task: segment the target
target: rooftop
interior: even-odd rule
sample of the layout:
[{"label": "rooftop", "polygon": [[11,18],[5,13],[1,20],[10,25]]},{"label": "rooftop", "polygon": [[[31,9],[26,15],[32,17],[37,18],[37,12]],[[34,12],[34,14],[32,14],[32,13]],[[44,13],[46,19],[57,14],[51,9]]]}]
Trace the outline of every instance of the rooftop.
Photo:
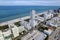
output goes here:
[{"label": "rooftop", "polygon": [[48,23],[45,24],[50,25],[56,27],[60,26],[60,17],[55,17],[50,20],[46,22]]},{"label": "rooftop", "polygon": [[33,30],[32,33],[29,33],[21,38],[21,40],[44,40],[45,39],[47,35],[46,35],[43,33],[36,30]]},{"label": "rooftop", "polygon": [[22,26],[18,27],[20,33],[26,30],[24,27],[25,26]]}]

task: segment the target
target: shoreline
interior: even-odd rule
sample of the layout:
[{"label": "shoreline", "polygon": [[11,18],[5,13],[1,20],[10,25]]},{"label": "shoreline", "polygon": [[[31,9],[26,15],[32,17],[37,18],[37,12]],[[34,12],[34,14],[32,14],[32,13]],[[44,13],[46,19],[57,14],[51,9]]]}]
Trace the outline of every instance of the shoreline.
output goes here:
[{"label": "shoreline", "polygon": [[[23,20],[31,18],[29,17],[31,16],[27,16],[23,17],[11,20],[0,23],[0,26],[7,25],[11,23],[17,22],[22,20],[19,19],[23,19]],[[37,14],[35,15],[40,15],[45,13],[43,12],[47,12],[45,11]]]}]

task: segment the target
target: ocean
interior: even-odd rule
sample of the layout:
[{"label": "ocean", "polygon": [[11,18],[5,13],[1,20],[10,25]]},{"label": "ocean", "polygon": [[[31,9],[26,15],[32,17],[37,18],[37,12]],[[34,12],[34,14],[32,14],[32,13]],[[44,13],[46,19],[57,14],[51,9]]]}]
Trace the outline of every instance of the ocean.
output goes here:
[{"label": "ocean", "polygon": [[31,11],[32,10],[36,10],[37,13],[40,12],[46,11],[49,10],[53,9],[51,10],[60,8],[60,6],[0,6],[0,23],[3,22],[8,21],[14,19],[19,18],[30,15]]}]

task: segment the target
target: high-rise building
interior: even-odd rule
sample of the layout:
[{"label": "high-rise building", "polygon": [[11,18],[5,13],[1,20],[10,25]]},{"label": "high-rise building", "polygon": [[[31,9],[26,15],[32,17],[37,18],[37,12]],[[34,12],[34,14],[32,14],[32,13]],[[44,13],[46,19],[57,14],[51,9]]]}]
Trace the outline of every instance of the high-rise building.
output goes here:
[{"label": "high-rise building", "polygon": [[36,23],[37,24],[35,20],[35,12],[36,14],[35,10],[32,10],[31,14],[30,15],[30,25],[33,27],[35,27]]}]

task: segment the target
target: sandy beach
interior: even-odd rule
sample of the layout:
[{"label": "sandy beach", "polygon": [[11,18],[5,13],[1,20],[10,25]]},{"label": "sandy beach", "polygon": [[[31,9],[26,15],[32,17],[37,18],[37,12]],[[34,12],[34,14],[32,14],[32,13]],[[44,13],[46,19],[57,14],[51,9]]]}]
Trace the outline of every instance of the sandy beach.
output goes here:
[{"label": "sandy beach", "polygon": [[[22,20],[19,19],[23,19],[23,20],[31,18],[29,17],[31,16],[26,16],[24,17],[15,19],[7,21],[0,23],[0,26],[6,25],[12,23],[17,22]],[[41,13],[36,14],[36,15],[40,15],[44,13],[43,12]]]}]

